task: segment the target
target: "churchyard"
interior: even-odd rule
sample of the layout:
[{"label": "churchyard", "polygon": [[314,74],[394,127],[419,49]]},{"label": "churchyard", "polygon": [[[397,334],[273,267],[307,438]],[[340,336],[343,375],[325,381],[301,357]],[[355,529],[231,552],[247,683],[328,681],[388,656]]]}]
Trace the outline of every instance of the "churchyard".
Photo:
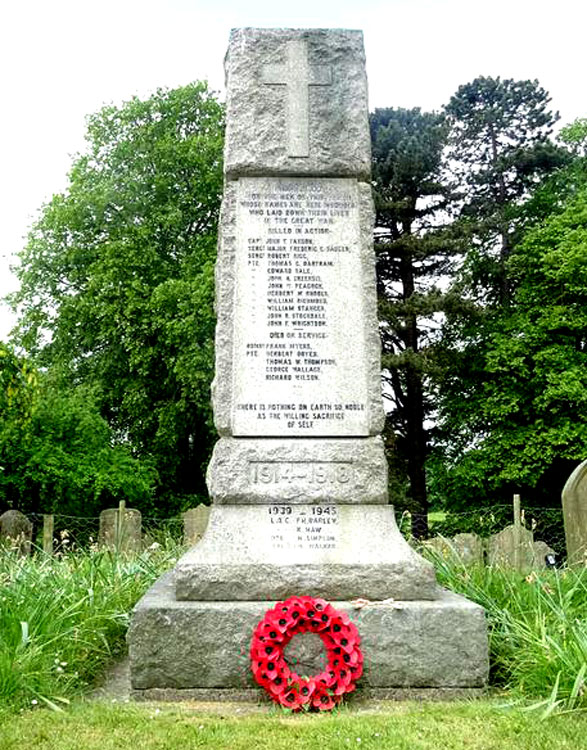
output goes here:
[{"label": "churchyard", "polygon": [[[92,530],[70,532],[84,517],[32,508],[28,515],[12,508],[0,515],[0,749],[24,745],[32,748],[205,747],[247,748],[262,742],[272,747],[495,748],[579,748],[587,735],[587,461],[577,466],[564,487],[558,525],[566,539],[555,539],[548,524],[537,522],[515,492],[511,513],[485,533],[478,527],[435,535],[421,479],[427,450],[421,370],[408,355],[404,383],[417,414],[407,417],[406,512],[396,518],[388,469],[390,444],[382,398],[397,386],[389,320],[381,322],[377,309],[394,284],[376,266],[390,249],[376,232],[396,199],[382,190],[373,203],[373,182],[390,164],[376,157],[382,142],[370,132],[381,112],[369,121],[362,33],[340,29],[242,29],[233,30],[226,59],[227,91],[222,192],[215,277],[215,367],[211,391],[216,439],[206,471],[207,500],[157,526],[132,503],[152,508],[156,458],[142,464],[123,442],[114,449],[114,433],[94,415],[97,460],[84,464],[75,481],[101,511],[84,519]],[[17,431],[26,431],[37,411],[26,390],[37,378],[6,349],[0,351],[12,368],[5,406],[18,412]],[[192,431],[157,468],[188,488],[196,465],[197,435]],[[159,288],[158,303],[171,322],[172,339],[184,338],[185,307],[171,302]],[[401,336],[407,352],[418,353],[416,314],[404,310]],[[153,442],[163,445],[176,415],[171,410],[162,415]],[[121,408],[141,402],[143,390],[129,377]],[[196,377],[185,393],[208,393],[208,380]],[[400,250],[403,290],[414,271]],[[165,496],[165,481],[159,478],[161,496],[176,504],[196,492]],[[80,414],[94,396],[87,390],[75,404]],[[147,422],[155,406],[143,405],[140,424]],[[410,225],[405,199],[398,224]],[[64,506],[70,501],[69,488],[58,485]],[[507,232],[501,224],[502,252],[509,251]],[[123,496],[116,508],[99,498]],[[388,122],[381,132],[389,139],[395,131]],[[432,129],[440,139],[444,126],[436,121]],[[503,278],[498,294],[510,294]],[[165,461],[177,460],[174,475]],[[207,404],[197,415],[206,422]]]}]

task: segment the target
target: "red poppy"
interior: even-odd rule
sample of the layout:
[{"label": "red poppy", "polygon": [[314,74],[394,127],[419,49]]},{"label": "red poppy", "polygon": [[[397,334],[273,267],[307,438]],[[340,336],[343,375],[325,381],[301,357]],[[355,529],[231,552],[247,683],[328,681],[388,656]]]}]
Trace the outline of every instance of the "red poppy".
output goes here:
[{"label": "red poppy", "polygon": [[278,699],[281,705],[294,711],[299,710],[303,704],[308,701],[302,699],[297,689],[292,687],[291,687],[285,692],[279,694]]},{"label": "red poppy", "polygon": [[324,691],[316,691],[312,697],[311,703],[312,707],[322,711],[327,710],[331,710],[338,702],[338,697],[324,690]]}]

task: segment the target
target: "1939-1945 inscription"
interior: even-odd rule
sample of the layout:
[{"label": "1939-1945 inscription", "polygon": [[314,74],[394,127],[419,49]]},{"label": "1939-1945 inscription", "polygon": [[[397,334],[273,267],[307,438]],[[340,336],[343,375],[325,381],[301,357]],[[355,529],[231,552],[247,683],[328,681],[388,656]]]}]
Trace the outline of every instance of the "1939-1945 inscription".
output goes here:
[{"label": "1939-1945 inscription", "polygon": [[271,178],[241,178],[239,182],[237,212],[235,343],[234,359],[240,366],[234,370],[234,435],[294,435],[298,436],[368,434],[367,380],[363,340],[356,333],[364,330],[361,284],[362,275],[359,247],[359,214],[357,182],[349,179]]}]

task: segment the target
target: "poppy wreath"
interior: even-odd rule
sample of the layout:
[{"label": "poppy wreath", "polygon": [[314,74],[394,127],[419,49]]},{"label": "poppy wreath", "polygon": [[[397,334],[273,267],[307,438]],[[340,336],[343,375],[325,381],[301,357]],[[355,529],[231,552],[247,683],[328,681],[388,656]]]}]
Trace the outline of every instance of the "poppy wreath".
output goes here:
[{"label": "poppy wreath", "polygon": [[[344,695],[354,690],[363,670],[363,656],[359,648],[360,638],[356,627],[345,613],[338,611],[323,599],[306,596],[295,596],[276,604],[275,608],[269,610],[255,628],[251,645],[251,667],[255,681],[266,690],[273,701],[294,711],[305,709],[330,710],[341,701]],[[291,670],[284,657],[284,649],[294,636],[306,632],[316,633],[323,640],[328,656],[326,670],[314,676],[301,676]]]}]

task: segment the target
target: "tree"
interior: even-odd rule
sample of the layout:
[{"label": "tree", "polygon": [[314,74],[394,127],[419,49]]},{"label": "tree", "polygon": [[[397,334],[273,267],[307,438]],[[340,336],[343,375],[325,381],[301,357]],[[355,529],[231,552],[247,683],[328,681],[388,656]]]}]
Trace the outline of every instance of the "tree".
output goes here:
[{"label": "tree", "polygon": [[424,422],[431,409],[428,398],[430,361],[430,343],[438,326],[433,315],[443,307],[443,296],[437,285],[438,279],[449,271],[455,246],[448,234],[439,227],[440,218],[451,200],[450,189],[439,180],[447,134],[446,121],[440,114],[423,113],[418,109],[378,109],[371,115],[371,128],[373,159],[373,178],[376,214],[375,244],[385,387],[384,392],[391,406],[387,419],[394,455],[392,460],[395,467],[403,465],[409,484],[407,505],[412,512],[413,533],[418,538],[426,536],[428,507],[425,464],[428,452],[428,437]]},{"label": "tree", "polygon": [[[534,81],[516,81],[481,77],[459,89],[446,108],[451,125],[450,169],[463,187],[460,216],[455,226],[468,245],[463,264],[449,291],[441,344],[436,348],[440,367],[439,388],[440,440],[445,452],[443,461],[451,470],[435,486],[443,488],[444,501],[455,504],[464,498],[454,485],[459,472],[479,445],[484,444],[496,424],[487,420],[487,383],[500,378],[492,369],[493,345],[506,320],[515,314],[516,286],[520,279],[511,272],[510,260],[524,234],[541,218],[549,216],[552,210],[552,186],[570,157],[567,149],[553,145],[549,137],[557,116],[548,111],[549,95]],[[469,499],[509,494],[511,489],[505,480],[496,484],[494,467],[476,462],[477,476],[466,470]],[[515,376],[523,381],[523,370]]]},{"label": "tree", "polygon": [[445,479],[453,504],[464,506],[474,497],[479,501],[489,502],[505,492],[520,491],[535,505],[558,506],[563,485],[574,465],[587,456],[587,178],[583,188],[567,199],[562,209],[556,204],[551,216],[530,228],[512,252],[506,267],[515,289],[510,306],[494,318],[490,335],[485,343],[484,370],[475,411],[468,411],[466,420],[460,419],[456,410],[451,411],[453,433],[461,439],[453,441],[453,460]]},{"label": "tree", "polygon": [[0,342],[0,506],[15,508],[27,513],[51,512],[58,511],[62,514],[95,515],[121,498],[142,510],[151,511],[156,474],[150,464],[133,458],[127,446],[113,446],[111,430],[98,411],[91,390],[84,386],[73,389],[64,389],[34,367],[30,361],[16,356],[10,348]]},{"label": "tree", "polygon": [[160,478],[159,497],[168,512],[177,509],[182,496],[205,492],[203,469],[212,443],[209,389],[213,371],[213,268],[222,181],[222,107],[202,82],[169,91],[161,90],[143,102],[135,98],[119,107],[108,106],[88,119],[88,151],[75,160],[65,193],[57,195],[43,209],[23,251],[18,272],[22,287],[14,299],[20,314],[16,340],[63,382],[89,386],[119,443],[130,445],[137,457],[152,457]]},{"label": "tree", "polygon": [[506,303],[510,292],[506,269],[507,260],[515,244],[519,204],[541,178],[566,161],[567,151],[557,149],[549,139],[558,116],[548,109],[550,98],[537,81],[479,77],[473,81],[460,87],[445,108],[451,127],[451,142],[450,157],[451,169],[462,189],[462,215],[469,233],[471,244],[466,267],[469,273],[470,291],[474,290],[483,301]]}]

